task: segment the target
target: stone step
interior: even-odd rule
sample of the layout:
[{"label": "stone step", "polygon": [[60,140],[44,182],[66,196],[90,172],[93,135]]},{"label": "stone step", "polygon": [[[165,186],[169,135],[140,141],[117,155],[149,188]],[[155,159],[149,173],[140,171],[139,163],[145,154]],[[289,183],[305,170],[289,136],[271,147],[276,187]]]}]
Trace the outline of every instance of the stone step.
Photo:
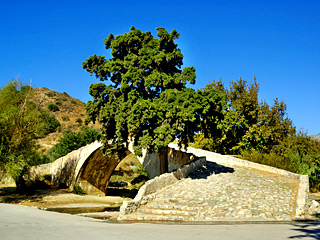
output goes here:
[{"label": "stone step", "polygon": [[137,210],[137,213],[142,214],[162,215],[168,216],[166,215],[175,216],[194,216],[199,212],[195,211],[188,211],[173,209],[163,209],[146,207],[142,207]]},{"label": "stone step", "polygon": [[144,213],[143,214],[141,213],[135,212],[137,213],[134,213],[122,216],[119,217],[118,220],[125,221],[180,221],[178,222],[187,221],[192,221],[194,220],[190,217],[186,216],[168,215],[160,215]]},{"label": "stone step", "polygon": [[169,204],[164,202],[160,202],[160,201],[158,202],[149,202],[148,204],[142,205],[140,206],[143,207],[157,209],[171,209],[189,211],[195,211],[202,208],[203,207],[207,206],[207,204],[196,204],[198,205],[192,204],[186,204],[188,203],[182,204]]}]

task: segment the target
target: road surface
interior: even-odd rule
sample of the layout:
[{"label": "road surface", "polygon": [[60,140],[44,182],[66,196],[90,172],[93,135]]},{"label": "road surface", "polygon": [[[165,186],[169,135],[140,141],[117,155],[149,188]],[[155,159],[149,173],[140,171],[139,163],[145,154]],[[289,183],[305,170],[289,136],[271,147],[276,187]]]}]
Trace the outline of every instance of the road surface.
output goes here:
[{"label": "road surface", "polygon": [[139,223],[123,224],[113,223],[72,215],[44,211],[33,208],[18,205],[0,204],[0,240],[7,240],[21,239],[28,240],[75,239],[79,240],[86,239],[101,240],[99,239],[118,240],[134,239],[132,240],[150,239],[154,240],[161,239],[189,240],[202,239],[214,239],[225,240],[238,239],[256,240],[299,239],[307,240],[312,239],[320,239],[320,223],[303,223],[281,224],[228,224],[206,225],[185,225],[163,224]]}]

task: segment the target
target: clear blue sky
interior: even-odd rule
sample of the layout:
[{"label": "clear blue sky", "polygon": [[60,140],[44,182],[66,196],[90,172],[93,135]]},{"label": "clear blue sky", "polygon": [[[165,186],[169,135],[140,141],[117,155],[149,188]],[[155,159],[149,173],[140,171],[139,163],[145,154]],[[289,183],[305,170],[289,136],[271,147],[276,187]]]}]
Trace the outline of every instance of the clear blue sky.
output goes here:
[{"label": "clear blue sky", "polygon": [[0,0],[0,63],[1,71],[0,85],[3,86],[11,79],[19,78],[26,82],[32,81],[34,87],[46,87],[59,92],[64,92],[85,102],[91,99],[88,93],[89,85],[97,81],[82,69],[82,62],[91,55],[96,54],[111,56],[104,48],[103,40],[110,33],[116,35],[128,32],[131,26],[156,34],[156,27],[164,27],[169,31],[176,29],[180,34],[178,45],[184,55],[184,66],[192,66],[196,67],[197,79],[194,88],[202,88],[213,80],[221,79],[227,84],[232,80],[237,80],[241,77],[251,82],[255,74],[260,85],[259,98],[272,105],[275,98],[285,101],[289,117],[298,128],[302,128],[310,134],[320,134],[319,92],[320,88],[320,0],[287,1],[283,0],[200,1],[165,1],[124,1],[40,0],[12,0],[8,1]]}]

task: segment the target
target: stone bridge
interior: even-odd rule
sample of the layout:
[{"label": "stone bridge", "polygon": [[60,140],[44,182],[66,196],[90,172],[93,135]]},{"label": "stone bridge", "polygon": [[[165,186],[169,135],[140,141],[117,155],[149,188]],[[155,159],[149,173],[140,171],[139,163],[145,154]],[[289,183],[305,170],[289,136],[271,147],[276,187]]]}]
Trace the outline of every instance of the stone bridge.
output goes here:
[{"label": "stone bridge", "polygon": [[[64,156],[51,163],[41,165],[32,167],[26,177],[27,182],[32,182],[38,179],[42,179],[46,175],[51,175],[51,184],[55,186],[65,186],[71,188],[76,185],[80,185],[86,193],[104,195],[110,178],[114,170],[121,161],[117,161],[114,156],[106,157],[102,154],[101,149],[102,145],[99,141],[94,143],[87,145]],[[137,158],[143,166],[151,179],[162,174],[176,169],[194,159],[194,154],[182,152],[169,147],[168,147],[157,153],[149,153],[145,150],[143,150],[143,155]],[[126,156],[133,152],[131,144],[124,154]]]}]

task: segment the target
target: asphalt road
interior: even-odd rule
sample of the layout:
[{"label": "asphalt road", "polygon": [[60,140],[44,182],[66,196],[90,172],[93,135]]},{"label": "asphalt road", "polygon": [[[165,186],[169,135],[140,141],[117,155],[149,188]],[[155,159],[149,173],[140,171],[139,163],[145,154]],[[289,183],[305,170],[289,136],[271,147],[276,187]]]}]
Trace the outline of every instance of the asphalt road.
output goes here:
[{"label": "asphalt road", "polygon": [[217,239],[221,240],[238,239],[258,240],[295,239],[302,239],[306,240],[313,239],[320,239],[320,223],[265,224],[229,224],[207,225],[185,225],[163,224],[139,223],[123,224],[113,223],[82,217],[71,215],[45,211],[18,205],[0,204],[0,240],[11,240],[15,239],[34,240],[39,239],[44,240],[55,239],[75,239],[80,240],[84,239],[97,240],[103,239],[114,240],[120,240],[131,239],[135,240],[148,239],[156,240],[159,239],[181,239],[185,240],[192,239]]}]

